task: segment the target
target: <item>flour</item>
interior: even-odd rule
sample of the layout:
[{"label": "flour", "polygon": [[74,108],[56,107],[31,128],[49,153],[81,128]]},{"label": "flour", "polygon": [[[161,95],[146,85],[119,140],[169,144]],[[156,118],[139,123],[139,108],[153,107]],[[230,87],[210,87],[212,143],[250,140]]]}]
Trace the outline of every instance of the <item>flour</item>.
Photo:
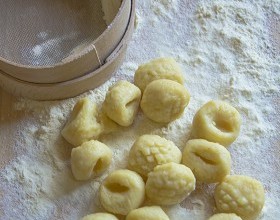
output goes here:
[{"label": "flour", "polygon": [[[143,134],[156,134],[171,140],[182,150],[189,137],[192,119],[195,113],[203,104],[212,99],[219,99],[227,101],[238,109],[242,116],[242,129],[239,137],[229,148],[233,159],[232,174],[242,174],[252,176],[264,183],[266,191],[266,203],[260,219],[279,219],[280,213],[278,205],[280,198],[279,183],[280,179],[279,168],[279,133],[277,129],[279,118],[276,107],[279,103],[280,78],[279,53],[275,53],[271,39],[271,31],[267,28],[270,23],[267,15],[279,16],[280,2],[271,0],[263,1],[229,1],[225,0],[209,1],[200,1],[158,0],[149,2],[145,1],[138,1],[138,25],[128,49],[127,59],[118,72],[105,84],[76,98],[61,101],[43,102],[20,99],[15,103],[14,110],[25,113],[25,117],[19,125],[13,148],[18,153],[16,158],[0,171],[0,192],[4,190],[0,204],[0,219],[78,219],[87,214],[103,210],[98,200],[98,187],[108,173],[116,169],[126,167],[129,149],[137,137]],[[102,136],[100,140],[113,150],[113,161],[107,173],[93,180],[85,182],[78,182],[73,179],[70,166],[71,146],[61,137],[60,133],[76,101],[86,95],[100,107],[110,86],[121,78],[133,82],[133,75],[138,65],[158,56],[170,56],[176,58],[184,70],[187,87],[192,97],[189,105],[181,118],[165,126],[150,121],[140,111],[133,125],[128,128],[121,128],[114,133]],[[171,220],[194,219],[200,220],[207,219],[214,212],[213,185],[200,184],[194,193],[180,205],[164,208]],[[38,47],[35,52],[40,53]]]}]

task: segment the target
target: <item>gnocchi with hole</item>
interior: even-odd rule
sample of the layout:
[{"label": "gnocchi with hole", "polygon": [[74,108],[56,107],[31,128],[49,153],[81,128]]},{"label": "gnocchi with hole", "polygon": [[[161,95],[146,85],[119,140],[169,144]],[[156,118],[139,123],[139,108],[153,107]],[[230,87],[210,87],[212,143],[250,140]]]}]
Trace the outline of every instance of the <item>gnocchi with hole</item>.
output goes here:
[{"label": "gnocchi with hole", "polygon": [[103,207],[108,211],[115,214],[127,215],[130,211],[139,207],[143,202],[145,198],[145,184],[141,176],[134,171],[126,170],[116,170],[109,175],[100,186],[100,201]]},{"label": "gnocchi with hole", "polygon": [[160,79],[152,82],[147,86],[143,94],[140,106],[146,116],[150,119],[156,122],[163,123],[168,123],[175,120],[180,117],[183,113],[185,108],[189,103],[190,97],[189,93],[185,87],[178,83],[170,80],[164,79]]},{"label": "gnocchi with hole", "polygon": [[143,135],[136,140],[131,149],[129,155],[128,163],[130,168],[145,177],[153,170],[155,166],[166,163],[170,162],[181,163],[182,154],[178,147],[171,141],[165,139],[157,135]]},{"label": "gnocchi with hole", "polygon": [[265,194],[263,186],[260,182],[252,178],[247,176],[237,175],[231,175],[233,176],[228,176],[218,185],[216,187],[214,194],[216,204],[218,212],[229,213],[235,213],[243,219],[253,219],[257,217],[260,213],[264,205],[265,198]]},{"label": "gnocchi with hole", "polygon": [[195,184],[196,180],[192,172],[189,168],[184,165],[171,162],[166,164],[156,166],[153,171],[148,174],[148,178],[146,184],[146,194],[149,199],[155,204],[160,205],[173,205],[182,202],[195,188]]},{"label": "gnocchi with hole", "polygon": [[176,61],[172,58],[160,58],[152,60],[149,62],[139,66],[135,73],[134,77],[134,81],[135,85],[139,87],[143,93],[148,84],[155,80],[162,79],[167,79],[178,82],[178,83],[183,85],[184,81],[184,79],[181,68],[180,67]]},{"label": "gnocchi with hole", "polygon": [[226,147],[236,140],[239,134],[240,130],[241,122],[241,118],[239,112],[233,107],[227,103],[222,101],[211,101],[203,105],[196,114],[193,120],[192,127],[192,137],[199,139],[205,139],[212,142],[216,142]]},{"label": "gnocchi with hole", "polygon": [[96,105],[87,98],[82,98],[84,99],[79,100],[74,107],[69,120],[63,129],[61,133],[64,138],[70,143],[75,146],[78,146],[87,141],[98,138],[102,131],[102,127],[98,121],[97,119],[98,117],[98,113]]},{"label": "gnocchi with hole", "polygon": [[76,180],[87,180],[91,178],[101,174],[102,173],[110,166],[112,158],[112,153],[111,149],[104,144],[98,141],[92,140],[91,141],[83,143],[82,145],[76,148],[73,148],[71,154],[71,164],[72,172]]},{"label": "gnocchi with hole", "polygon": [[233,213],[218,213],[220,214],[216,214],[209,218],[208,220],[243,220],[240,217]]},{"label": "gnocchi with hole", "polygon": [[145,206],[147,207],[142,207],[131,211],[126,217],[126,220],[169,220],[169,218],[165,213],[160,206]]},{"label": "gnocchi with hole", "polygon": [[231,161],[231,157],[229,151],[223,146],[217,143],[209,142],[205,140],[201,139],[194,139],[188,141],[184,149],[182,163],[188,167],[192,170],[198,182],[211,183],[221,182],[225,176],[230,175]]},{"label": "gnocchi with hole", "polygon": [[96,214],[91,214],[86,216],[81,219],[82,220],[118,220],[118,218],[111,214],[107,213],[94,213]]},{"label": "gnocchi with hole", "polygon": [[133,122],[135,117],[138,110],[141,97],[141,92],[139,88],[132,84],[126,81],[120,81],[110,88],[106,95],[105,101],[104,101],[103,105],[103,109],[107,116],[118,124],[122,126],[130,126]]}]

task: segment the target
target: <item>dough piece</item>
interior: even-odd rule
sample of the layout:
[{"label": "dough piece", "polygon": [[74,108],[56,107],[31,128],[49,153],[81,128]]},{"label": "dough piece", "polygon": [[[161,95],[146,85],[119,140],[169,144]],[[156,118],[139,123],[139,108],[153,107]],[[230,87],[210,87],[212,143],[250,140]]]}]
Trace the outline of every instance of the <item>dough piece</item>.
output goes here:
[{"label": "dough piece", "polygon": [[70,143],[75,146],[79,146],[83,143],[92,139],[97,139],[102,131],[102,126],[97,122],[98,112],[95,104],[91,102],[88,98],[83,98],[77,102],[71,114],[70,118],[67,123],[63,129],[61,133],[64,138]]},{"label": "dough piece", "polygon": [[216,142],[226,147],[232,143],[236,139],[239,134],[241,122],[241,118],[239,112],[233,107],[225,102],[221,101],[210,101],[203,106],[196,114],[193,120],[192,129],[192,137],[197,139],[202,138],[200,139],[205,139],[212,142]]},{"label": "dough piece", "polygon": [[159,58],[151,61],[145,64],[139,66],[135,73],[134,77],[134,81],[135,85],[139,87],[143,93],[148,84],[155,80],[160,79],[167,79],[178,82],[179,83],[183,85],[184,81],[184,79],[181,68],[179,66],[176,61],[172,58]]},{"label": "dough piece", "polygon": [[145,207],[139,208],[131,211],[126,217],[126,220],[169,220],[169,218],[165,213],[160,206],[147,206]]},{"label": "dough piece", "polygon": [[109,148],[104,144],[98,141],[92,140],[91,141],[83,143],[80,147],[74,148],[72,149],[71,156],[71,166],[74,177],[78,180],[87,180],[102,173],[103,172],[110,166],[112,158],[112,152],[110,148]]},{"label": "dough piece", "polygon": [[141,103],[141,107],[145,115],[150,119],[156,122],[163,123],[168,123],[180,117],[184,111],[185,107],[188,105],[190,97],[189,93],[185,87],[178,83],[171,80],[164,79],[160,79],[152,82],[147,86],[144,92]]},{"label": "dough piece", "polygon": [[102,134],[107,134],[117,131],[120,126],[106,115],[102,110],[99,115],[100,117],[100,122],[102,126]]},{"label": "dough piece", "polygon": [[195,176],[197,181],[201,182],[210,183],[221,182],[225,176],[230,174],[231,162],[231,157],[229,151],[223,146],[217,143],[209,142],[205,140],[201,139],[195,139],[193,140],[189,140],[186,145],[183,152],[183,156],[182,163],[188,167],[192,170]]},{"label": "dough piece", "polygon": [[132,124],[138,110],[139,105],[141,97],[141,92],[139,88],[132,84],[126,81],[120,81],[110,88],[106,96],[106,98],[103,104],[103,109],[107,116],[120,125],[124,126],[128,126]]},{"label": "dough piece", "polygon": [[101,0],[102,6],[102,11],[104,12],[104,16],[103,18],[108,26],[110,25],[116,16],[120,8],[122,1],[120,0]]},{"label": "dough piece", "polygon": [[215,189],[214,196],[217,208],[219,212],[228,213],[235,213],[243,219],[253,219],[257,217],[260,213],[264,205],[265,198],[265,194],[263,186],[260,182],[252,178],[246,176],[236,175],[231,176],[227,176]]},{"label": "dough piece", "polygon": [[128,163],[129,161],[129,167],[133,170],[137,172],[145,177],[153,170],[155,166],[166,163],[170,162],[181,163],[182,154],[178,147],[171,141],[165,139],[157,135],[144,135],[139,137],[133,145],[130,151],[129,156]]},{"label": "dough piece", "polygon": [[145,196],[145,184],[143,180],[140,175],[133,171],[127,170],[116,170],[109,175],[100,186],[100,201],[103,207],[108,211],[115,214],[127,215],[130,211],[139,207],[143,203]]},{"label": "dough piece", "polygon": [[240,217],[233,213],[218,213],[220,214],[216,214],[209,218],[208,220],[243,220]]},{"label": "dough piece", "polygon": [[111,214],[107,213],[94,213],[96,214],[91,214],[86,216],[81,219],[82,220],[118,220],[118,218]]},{"label": "dough piece", "polygon": [[156,166],[153,171],[148,174],[148,178],[146,184],[146,193],[147,197],[151,199],[155,204],[160,205],[171,205],[179,203],[183,201],[195,188],[195,178],[192,172],[189,168],[184,165],[172,162],[165,164]]}]

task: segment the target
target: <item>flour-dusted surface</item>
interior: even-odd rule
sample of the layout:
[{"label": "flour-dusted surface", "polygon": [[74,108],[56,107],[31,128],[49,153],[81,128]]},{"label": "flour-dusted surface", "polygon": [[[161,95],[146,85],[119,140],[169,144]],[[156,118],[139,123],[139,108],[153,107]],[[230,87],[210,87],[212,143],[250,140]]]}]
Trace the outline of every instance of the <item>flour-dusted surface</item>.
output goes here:
[{"label": "flour-dusted surface", "polygon": [[[276,0],[242,1],[230,1],[226,0],[208,1],[155,0],[157,1],[137,1],[137,27],[129,47],[126,61],[112,79],[100,87],[76,98],[62,101],[50,102],[40,102],[20,99],[15,102],[11,113],[5,112],[1,114],[0,128],[1,152],[8,153],[12,148],[13,154],[9,154],[9,160],[5,159],[0,169],[0,219],[78,219],[87,214],[102,210],[98,198],[98,188],[107,173],[96,179],[85,182],[75,181],[71,173],[70,164],[71,146],[61,137],[60,132],[65,123],[74,104],[81,97],[88,96],[101,107],[108,87],[120,79],[132,81],[134,72],[139,64],[160,56],[172,56],[180,63],[185,73],[186,85],[192,95],[190,103],[181,118],[165,126],[150,122],[140,111],[135,122],[130,128],[123,128],[112,134],[103,136],[100,140],[109,146],[113,151],[113,162],[108,172],[126,167],[128,152],[136,138],[143,134],[157,134],[173,141],[181,150],[189,137],[192,119],[196,111],[206,102],[212,99],[219,99],[227,101],[237,108],[242,116],[242,128],[240,136],[229,148],[233,159],[232,174],[242,174],[251,176],[263,182],[266,190],[266,203],[260,220],[276,220],[280,218],[279,202],[280,198],[280,140],[279,135],[280,81],[279,16],[280,2]],[[214,211],[213,189],[215,185],[198,185],[196,190],[180,205],[165,208],[171,220],[195,219],[200,220],[207,219]],[[13,136],[13,140],[7,140],[6,136]]]}]

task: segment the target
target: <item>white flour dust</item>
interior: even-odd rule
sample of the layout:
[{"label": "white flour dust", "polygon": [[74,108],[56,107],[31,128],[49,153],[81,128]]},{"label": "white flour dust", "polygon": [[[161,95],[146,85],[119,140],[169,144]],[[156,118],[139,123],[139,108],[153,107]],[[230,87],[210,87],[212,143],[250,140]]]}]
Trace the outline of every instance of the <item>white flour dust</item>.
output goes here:
[{"label": "white flour dust", "polygon": [[[277,220],[280,216],[279,204],[280,195],[279,124],[280,56],[280,52],[274,49],[277,39],[273,39],[270,28],[279,16],[280,2],[276,0],[256,1],[235,0],[199,1],[158,0],[154,1],[138,1],[137,8],[138,24],[128,51],[126,61],[112,79],[100,87],[75,98],[62,101],[48,102],[40,102],[21,99],[15,103],[14,110],[24,113],[25,117],[20,119],[18,130],[12,147],[16,153],[16,157],[0,171],[0,196],[0,219],[78,219],[87,214],[103,210],[98,201],[98,190],[100,183],[108,173],[116,169],[126,167],[128,152],[135,139],[143,134],[157,134],[171,140],[182,150],[189,137],[192,119],[196,111],[206,102],[212,99],[220,99],[229,102],[239,110],[242,116],[242,129],[239,137],[229,148],[233,159],[232,173],[252,176],[264,184],[266,192],[266,203],[259,220]],[[113,162],[108,172],[96,179],[85,182],[75,181],[71,173],[70,164],[71,146],[61,137],[60,132],[65,123],[74,104],[79,98],[87,96],[101,106],[109,86],[122,78],[133,82],[133,75],[138,65],[158,56],[172,56],[181,64],[184,71],[187,87],[191,94],[191,101],[181,118],[165,126],[151,122],[140,111],[133,125],[128,128],[121,128],[113,134],[103,136],[100,140],[109,146],[113,151]],[[171,207],[164,207],[171,220],[179,220],[188,219],[205,220],[215,212],[213,194],[214,185],[201,184],[182,204]],[[35,52],[40,52],[38,47]]]}]

